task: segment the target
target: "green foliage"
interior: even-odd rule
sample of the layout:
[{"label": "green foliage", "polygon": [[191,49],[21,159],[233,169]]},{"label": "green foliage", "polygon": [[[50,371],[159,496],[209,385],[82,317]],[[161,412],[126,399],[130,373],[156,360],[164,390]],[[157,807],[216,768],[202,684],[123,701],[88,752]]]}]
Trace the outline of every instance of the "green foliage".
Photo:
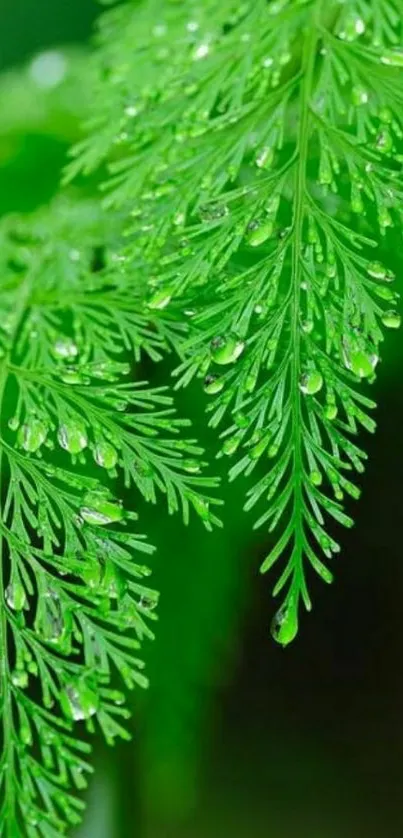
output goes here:
[{"label": "green foliage", "polygon": [[199,446],[182,436],[186,421],[175,418],[171,399],[163,387],[152,389],[132,376],[142,351],[155,361],[171,335],[168,323],[161,329],[150,314],[142,314],[141,286],[129,280],[114,249],[115,232],[93,205],[62,200],[28,218],[7,217],[1,225],[1,440],[2,512],[0,530],[2,549],[1,580],[2,613],[0,622],[2,747],[0,831],[3,836],[57,836],[79,821],[83,804],[72,796],[70,788],[83,789],[86,784],[88,746],[72,731],[75,722],[83,722],[93,732],[96,720],[110,744],[119,736],[128,737],[123,724],[128,715],[123,694],[114,682],[121,680],[128,689],[147,685],[137,653],[143,638],[152,636],[151,623],[158,597],[145,581],[150,572],[143,559],[153,551],[137,530],[136,494],[155,504],[159,493],[165,494],[169,512],[180,510],[186,522],[193,507],[209,528],[216,520],[204,491],[217,482],[200,475]]},{"label": "green foliage", "polygon": [[327,562],[340,550],[328,524],[353,525],[343,498],[360,496],[350,472],[363,472],[366,455],[354,440],[360,426],[372,432],[376,426],[369,413],[375,406],[365,391],[375,377],[384,329],[400,326],[392,273],[382,262],[389,229],[402,221],[402,25],[400,4],[394,0],[359,0],[325,3],[320,0],[254,0],[250,2],[142,2],[115,7],[102,18],[97,56],[98,90],[87,138],[76,150],[69,177],[108,162],[110,175],[104,186],[107,212],[125,216],[127,240],[121,256],[149,284],[149,302],[161,323],[187,319],[188,329],[177,333],[174,346],[181,360],[176,386],[186,386],[195,376],[203,378],[213,427],[223,426],[221,454],[231,456],[230,479],[251,476],[245,509],[259,508],[257,526],[267,525],[276,540],[261,570],[267,571],[282,558],[284,563],[273,593],[284,596],[271,628],[275,638],[285,646],[297,635],[299,602],[311,609],[307,578],[310,567],[327,583],[333,578]]}]

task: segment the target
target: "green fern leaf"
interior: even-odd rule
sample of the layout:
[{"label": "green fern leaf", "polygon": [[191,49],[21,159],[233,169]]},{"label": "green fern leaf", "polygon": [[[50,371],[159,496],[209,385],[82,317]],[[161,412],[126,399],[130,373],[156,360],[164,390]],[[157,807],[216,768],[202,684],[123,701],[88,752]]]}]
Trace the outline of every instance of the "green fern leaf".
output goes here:
[{"label": "green fern leaf", "polygon": [[359,497],[350,472],[362,472],[366,455],[354,440],[360,425],[373,432],[375,424],[369,413],[375,406],[365,389],[375,376],[384,327],[398,328],[397,295],[389,284],[394,277],[382,258],[389,227],[402,221],[402,24],[400,4],[394,0],[354,0],[350,3],[284,0],[211,3],[149,3],[119,5],[102,18],[97,59],[98,99],[88,137],[76,150],[69,176],[94,168],[107,158],[110,169],[105,202],[112,217],[117,210],[130,219],[124,258],[148,282],[151,305],[161,323],[188,320],[188,330],[174,335],[173,344],[181,359],[177,386],[187,385],[194,376],[204,377],[213,428],[223,423],[222,454],[233,457],[230,477],[257,475],[248,492],[246,508],[262,507],[258,523],[278,536],[261,570],[266,571],[281,559],[285,562],[274,591],[284,598],[271,626],[274,637],[285,646],[297,635],[299,602],[311,609],[307,578],[310,567],[328,583],[333,578],[327,562],[340,548],[329,531],[331,520],[349,527],[353,522],[344,509],[343,496]]},{"label": "green fern leaf", "polygon": [[0,833],[7,838],[22,835],[56,838],[80,821],[83,803],[72,793],[85,787],[91,767],[88,761],[89,746],[78,738],[73,726],[81,721],[91,733],[97,723],[110,744],[118,737],[129,738],[124,724],[129,715],[119,681],[128,689],[147,684],[139,651],[143,638],[152,637],[151,625],[158,597],[145,581],[150,572],[144,561],[154,550],[137,531],[136,495],[154,503],[164,493],[170,513],[180,509],[185,521],[194,507],[208,528],[217,520],[212,510],[215,502],[207,493],[217,482],[201,475],[200,446],[183,438],[184,421],[175,417],[171,399],[164,388],[152,388],[133,379],[132,365],[144,353],[158,359],[171,329],[157,325],[141,311],[144,305],[138,285],[132,287],[114,247],[115,233],[91,204],[71,204],[63,198],[48,210],[39,211],[34,217],[4,219],[1,225],[1,308],[0,345],[1,461],[0,682],[2,750],[0,761]]}]

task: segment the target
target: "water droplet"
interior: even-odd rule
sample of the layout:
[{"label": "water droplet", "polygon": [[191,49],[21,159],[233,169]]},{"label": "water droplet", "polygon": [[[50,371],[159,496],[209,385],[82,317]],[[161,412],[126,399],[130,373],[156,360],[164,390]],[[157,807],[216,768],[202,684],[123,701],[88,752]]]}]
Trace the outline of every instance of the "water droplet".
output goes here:
[{"label": "water droplet", "polygon": [[50,89],[56,87],[62,82],[66,75],[68,67],[66,57],[60,52],[55,50],[53,51],[49,50],[41,53],[34,58],[31,63],[29,69],[29,75],[38,87]]},{"label": "water droplet", "polygon": [[10,418],[8,422],[8,426],[10,430],[15,431],[19,429],[20,423],[18,416],[15,416]]},{"label": "water droplet", "polygon": [[208,43],[202,43],[198,46],[197,46],[193,53],[193,60],[200,60],[204,58],[209,54],[210,48]]},{"label": "water droplet", "polygon": [[272,148],[267,146],[260,151],[256,158],[256,164],[258,168],[266,169],[270,168],[273,162],[274,156],[274,152]]},{"label": "water droplet", "polygon": [[378,150],[385,154],[389,154],[393,148],[393,140],[392,136],[390,132],[386,127],[380,133],[377,138],[376,142],[376,146]]},{"label": "water droplet", "polygon": [[26,451],[30,453],[36,453],[46,440],[48,430],[47,426],[40,419],[32,418],[20,428],[17,439],[20,446]]},{"label": "water droplet", "polygon": [[209,395],[214,395],[219,393],[223,390],[224,386],[224,379],[218,376],[214,375],[209,375],[205,378],[203,387],[205,392]]},{"label": "water droplet", "polygon": [[313,395],[319,392],[323,385],[323,378],[320,372],[316,370],[312,370],[304,374],[301,378],[300,385],[301,392],[307,395]]},{"label": "water droplet", "polygon": [[193,506],[196,512],[200,517],[202,521],[208,522],[210,519],[210,514],[209,503],[206,499],[196,495],[192,499]]},{"label": "water droplet", "polygon": [[367,268],[367,272],[372,278],[388,281],[392,281],[396,278],[393,273],[387,270],[383,264],[377,261],[368,264]]},{"label": "water droplet", "polygon": [[186,459],[182,461],[182,466],[185,471],[191,474],[196,474],[200,473],[201,469],[200,462],[195,459]]},{"label": "water droplet", "polygon": [[98,465],[109,470],[114,469],[118,461],[118,455],[116,449],[109,443],[105,441],[101,441],[96,446],[94,450],[94,459]]},{"label": "water droplet", "polygon": [[251,228],[247,236],[247,243],[252,247],[257,247],[266,242],[272,235],[274,226],[272,220],[268,220],[260,224]]},{"label": "water droplet", "polygon": [[384,325],[388,328],[396,329],[400,328],[401,324],[401,315],[396,311],[390,310],[392,311],[387,311],[383,313],[382,317],[382,321]]},{"label": "water droplet", "polygon": [[134,105],[129,105],[125,108],[124,112],[126,116],[130,119],[136,117],[138,114],[138,108]]},{"label": "water droplet", "polygon": [[315,486],[320,486],[322,483],[322,476],[319,470],[314,470],[310,473],[309,478],[311,483]]},{"label": "water droplet", "polygon": [[271,633],[273,638],[284,647],[293,641],[298,632],[298,612],[292,597],[289,601],[278,610],[273,619],[271,627]]},{"label": "water droplet", "polygon": [[139,601],[139,605],[141,609],[149,612],[153,611],[157,608],[159,600],[159,594],[156,592],[148,591],[147,594],[142,595]]},{"label": "water droplet", "polygon": [[11,676],[11,680],[13,685],[21,689],[25,689],[28,687],[29,679],[28,674],[26,670],[15,670]]},{"label": "water droplet", "polygon": [[354,104],[358,106],[368,103],[369,99],[368,91],[363,87],[361,85],[353,86],[352,93],[352,99]]},{"label": "water droplet", "polygon": [[76,358],[78,354],[78,347],[72,340],[68,339],[60,339],[55,342],[53,349],[53,352],[55,356],[61,359],[68,359],[70,360]]},{"label": "water droplet", "polygon": [[383,64],[399,67],[403,67],[403,51],[398,48],[394,49],[391,49],[387,51],[382,55],[380,59]]},{"label": "water droplet", "polygon": [[353,374],[360,378],[366,378],[372,376],[379,359],[377,355],[367,353],[362,350],[357,350],[350,353],[348,357],[346,357],[346,367],[351,370]]},{"label": "water droplet", "polygon": [[328,403],[325,408],[324,414],[326,418],[330,421],[334,421],[336,418],[338,414],[338,410],[337,406],[333,403]]},{"label": "water droplet", "polygon": [[10,608],[16,611],[21,611],[26,607],[27,603],[27,599],[25,589],[23,585],[19,579],[15,581],[10,583],[6,589],[5,594],[5,598],[7,603]]},{"label": "water droplet", "polygon": [[127,588],[126,581],[119,569],[113,561],[108,560],[104,566],[101,582],[101,590],[111,599],[116,599],[121,600],[126,592]]},{"label": "water droplet", "polygon": [[76,455],[83,451],[88,446],[88,441],[85,426],[77,421],[69,420],[60,426],[58,433],[58,440],[61,447],[65,450],[74,455]]},{"label": "water droplet", "polygon": [[167,307],[170,302],[172,298],[173,289],[170,287],[162,288],[154,292],[150,298],[147,304],[149,309],[156,310],[161,310]]},{"label": "water droplet", "polygon": [[237,450],[239,446],[241,441],[241,437],[234,435],[234,436],[227,438],[224,443],[222,447],[222,451],[224,455],[228,456],[232,456]]},{"label": "water droplet", "polygon": [[227,365],[236,361],[244,351],[245,343],[235,335],[230,334],[228,337],[218,336],[211,341],[211,351],[212,357],[215,363],[221,365]]},{"label": "water droplet", "polygon": [[99,706],[99,696],[83,680],[67,685],[60,697],[60,701],[61,707],[66,717],[76,721],[87,720],[96,714]]},{"label": "water droplet", "polygon": [[120,522],[124,517],[124,511],[123,504],[115,499],[106,492],[100,491],[93,491],[86,494],[83,501],[83,505],[80,509],[80,515],[83,520],[88,523],[96,526],[100,526]]}]

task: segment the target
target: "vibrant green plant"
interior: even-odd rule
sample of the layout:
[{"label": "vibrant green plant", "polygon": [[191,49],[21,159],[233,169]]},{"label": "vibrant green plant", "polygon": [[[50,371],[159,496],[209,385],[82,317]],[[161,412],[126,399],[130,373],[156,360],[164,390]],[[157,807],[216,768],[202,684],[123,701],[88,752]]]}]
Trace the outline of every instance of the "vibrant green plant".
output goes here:
[{"label": "vibrant green plant", "polygon": [[[151,501],[165,491],[170,511],[195,509],[208,527],[215,522],[213,499],[202,494],[217,482],[200,476],[199,446],[168,435],[185,424],[172,417],[170,396],[132,381],[130,359],[138,363],[144,353],[156,362],[166,350],[178,355],[177,388],[201,377],[208,397],[211,427],[222,425],[220,455],[231,457],[230,479],[252,475],[245,508],[260,507],[258,525],[266,524],[276,536],[263,570],[283,558],[284,566],[273,593],[284,595],[271,630],[283,646],[297,635],[299,602],[310,608],[306,571],[311,567],[328,583],[332,577],[326,561],[340,550],[328,527],[329,518],[350,527],[343,494],[359,497],[349,472],[363,472],[365,455],[353,440],[359,425],[375,430],[366,386],[375,376],[384,329],[401,325],[387,254],[388,227],[402,224],[402,19],[399,0],[300,0],[226,0],[220,4],[209,0],[131,0],[103,14],[94,65],[94,106],[85,141],[76,147],[66,180],[108,166],[102,211],[74,195],[26,220],[7,219],[2,226],[2,520],[4,604],[1,626],[3,750],[0,773],[4,801],[0,823],[5,835],[56,836],[77,819],[81,805],[70,796],[69,784],[83,785],[86,747],[70,734],[73,721],[98,719],[109,740],[122,733],[120,695],[110,685],[111,670],[118,669],[129,687],[143,678],[131,653],[146,632],[156,596],[143,585],[144,568],[131,562],[132,551],[149,550],[134,529],[131,485]],[[30,675],[43,689],[35,700],[24,693]],[[95,472],[85,463],[85,453],[92,448]]]}]

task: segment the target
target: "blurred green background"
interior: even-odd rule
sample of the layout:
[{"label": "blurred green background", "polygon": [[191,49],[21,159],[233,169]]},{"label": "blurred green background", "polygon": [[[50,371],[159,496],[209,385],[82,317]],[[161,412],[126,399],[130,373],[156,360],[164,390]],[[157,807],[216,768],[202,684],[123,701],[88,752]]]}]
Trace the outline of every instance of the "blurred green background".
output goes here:
[{"label": "blurred green background", "polygon": [[[354,531],[339,533],[344,550],[337,563],[335,584],[329,589],[312,579],[314,613],[302,621],[302,633],[295,644],[284,652],[270,640],[268,625],[274,607],[270,597],[270,580],[258,577],[259,564],[267,549],[264,532],[251,537],[252,518],[240,514],[243,485],[225,486],[225,530],[208,536],[195,522],[187,531],[165,515],[162,507],[141,509],[142,525],[159,549],[155,561],[155,584],[163,592],[156,641],[146,651],[151,689],[134,699],[133,744],[110,751],[96,745],[97,774],[89,793],[88,813],[77,838],[348,838],[400,838],[403,834],[402,786],[403,778],[403,675],[402,652],[403,622],[402,505],[403,441],[402,336],[394,333],[388,340],[376,389],[379,402],[377,436],[364,440],[371,460],[363,482],[363,498],[354,510],[357,522]],[[80,124],[88,108],[87,43],[98,8],[93,0],[0,0],[0,213],[31,209],[53,196],[69,144],[80,136]],[[180,399],[180,407],[192,417],[203,443],[214,448],[216,436],[203,428],[203,398],[197,388]],[[402,277],[401,238],[395,232],[388,241],[394,264]],[[165,373],[160,368],[146,372],[159,382]]]}]

